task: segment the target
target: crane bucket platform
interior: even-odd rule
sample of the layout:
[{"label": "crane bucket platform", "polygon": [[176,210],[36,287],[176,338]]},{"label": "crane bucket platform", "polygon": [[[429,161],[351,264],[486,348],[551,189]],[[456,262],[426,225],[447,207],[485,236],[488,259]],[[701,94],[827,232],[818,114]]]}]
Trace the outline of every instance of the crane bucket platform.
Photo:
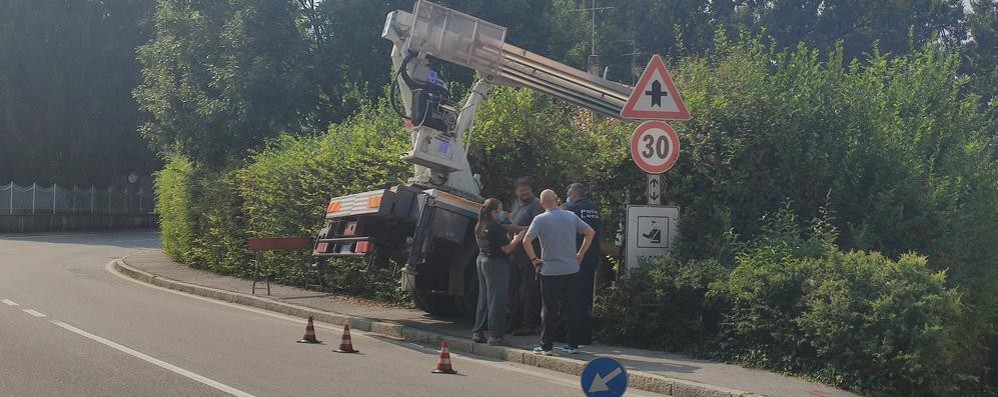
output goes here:
[{"label": "crane bucket platform", "polygon": [[618,118],[632,91],[632,87],[604,79],[509,44],[505,43],[506,28],[424,0],[420,0],[415,5],[413,14],[397,11],[390,16],[383,36],[389,36],[389,25],[407,35],[405,47],[455,64],[473,69],[484,75],[498,78],[492,83],[527,87],[611,117]]}]

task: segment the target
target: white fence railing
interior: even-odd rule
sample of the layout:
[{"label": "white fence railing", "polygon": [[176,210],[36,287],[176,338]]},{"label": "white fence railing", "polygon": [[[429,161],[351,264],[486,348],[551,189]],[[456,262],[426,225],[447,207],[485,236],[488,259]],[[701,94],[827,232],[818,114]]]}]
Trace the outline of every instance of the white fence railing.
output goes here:
[{"label": "white fence railing", "polygon": [[108,188],[104,190],[99,190],[91,186],[87,189],[81,189],[75,186],[71,188],[65,188],[54,184],[48,188],[33,184],[24,188],[11,181],[9,184],[0,186],[0,215],[28,214],[85,213],[95,214],[122,213],[148,213],[152,211],[154,197],[151,192],[144,192],[141,188],[135,189],[126,188],[122,189]]}]

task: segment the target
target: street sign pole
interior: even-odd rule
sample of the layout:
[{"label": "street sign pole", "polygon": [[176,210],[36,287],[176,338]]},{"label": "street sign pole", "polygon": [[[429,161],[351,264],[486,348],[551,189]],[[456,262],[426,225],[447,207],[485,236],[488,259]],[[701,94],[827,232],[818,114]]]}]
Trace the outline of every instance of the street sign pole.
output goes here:
[{"label": "street sign pole", "polygon": [[647,191],[648,205],[661,205],[661,198],[662,194],[661,189],[661,180],[660,175],[648,173],[646,174],[647,180]]},{"label": "street sign pole", "polygon": [[[625,237],[626,247],[626,257],[625,264],[628,276],[644,260],[650,257],[665,255],[671,250],[671,240],[678,233],[679,207],[662,207],[662,198],[665,189],[662,175],[676,164],[681,150],[679,135],[664,120],[690,120],[690,114],[676,86],[661,57],[653,55],[620,113],[622,119],[647,120],[636,128],[631,138],[630,151],[633,161],[646,175],[647,206],[628,206]],[[597,376],[596,384],[605,378]]]}]

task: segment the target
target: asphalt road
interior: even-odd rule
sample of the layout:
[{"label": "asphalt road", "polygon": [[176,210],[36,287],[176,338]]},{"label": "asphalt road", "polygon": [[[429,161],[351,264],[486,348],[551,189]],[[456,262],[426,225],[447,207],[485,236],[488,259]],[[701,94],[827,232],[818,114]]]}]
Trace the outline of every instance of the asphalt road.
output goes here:
[{"label": "asphalt road", "polygon": [[303,320],[144,285],[111,272],[106,265],[112,260],[140,249],[156,249],[160,243],[154,231],[30,236],[0,236],[0,396],[151,396],[170,395],[193,396],[498,396],[573,396],[582,395],[577,377],[531,367],[451,354],[458,375],[431,375],[437,360],[436,348],[399,342],[354,331],[352,341],[361,354],[348,355],[331,352],[339,344],[340,328],[317,323],[317,333],[324,345],[297,344],[304,331]]}]

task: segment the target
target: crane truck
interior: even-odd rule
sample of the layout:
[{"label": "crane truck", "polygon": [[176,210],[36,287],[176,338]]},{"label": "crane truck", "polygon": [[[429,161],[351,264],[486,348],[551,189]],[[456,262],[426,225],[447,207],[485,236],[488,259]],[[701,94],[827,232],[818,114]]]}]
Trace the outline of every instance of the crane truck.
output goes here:
[{"label": "crane truck", "polygon": [[[479,176],[472,173],[467,156],[472,140],[471,127],[477,110],[493,86],[509,86],[530,88],[604,115],[618,118],[633,88],[610,81],[505,43],[506,28],[424,0],[418,0],[412,12],[397,10],[387,15],[381,37],[393,43],[391,57],[397,89],[391,92],[400,96],[402,108],[396,110],[405,121],[412,147],[401,159],[413,165],[413,177],[404,184],[332,198],[326,208],[325,225],[314,238],[313,251],[321,270],[332,257],[368,257],[374,266],[384,266],[394,261],[401,269],[401,285],[420,309],[435,315],[473,315],[478,294],[475,261],[477,250],[473,229],[481,201]],[[475,70],[476,80],[461,106],[454,102],[438,72],[431,68],[430,60],[447,62]]]}]

